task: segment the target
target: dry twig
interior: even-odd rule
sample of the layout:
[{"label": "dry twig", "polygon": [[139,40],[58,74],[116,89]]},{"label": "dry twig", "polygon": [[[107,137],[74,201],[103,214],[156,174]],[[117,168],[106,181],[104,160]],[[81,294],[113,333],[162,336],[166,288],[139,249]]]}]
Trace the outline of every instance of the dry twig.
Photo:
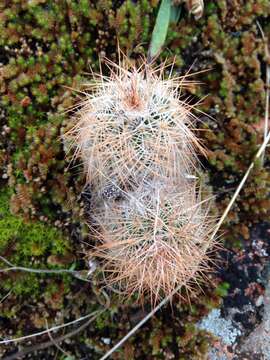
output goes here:
[{"label": "dry twig", "polygon": [[81,271],[78,271],[66,269],[41,269],[29,268],[15,265],[0,255],[0,261],[1,261],[8,265],[10,267],[6,268],[0,269],[0,273],[3,272],[16,271],[20,271],[33,273],[42,274],[65,274],[63,273],[69,274],[73,276],[78,279],[83,280],[88,282],[89,280],[85,277],[82,276]]},{"label": "dry twig", "polygon": [[7,344],[21,341],[46,334],[48,334],[48,332],[52,332],[68,326],[73,325],[89,318],[94,319],[106,309],[102,309],[104,310],[97,310],[91,313],[74,320],[60,325],[57,325],[46,330],[41,331],[36,333],[20,337],[11,339],[5,339],[0,341],[0,345],[7,345]]},{"label": "dry twig", "polygon": [[48,341],[43,343],[35,344],[35,345],[24,348],[16,353],[9,356],[4,357],[2,360],[16,360],[30,353],[32,353],[39,350],[43,350],[53,345],[58,344],[66,340],[67,339],[75,336],[88,327],[90,323],[94,321],[104,310],[106,309],[102,310],[92,318],[88,319],[86,322],[76,329],[66,334],[54,339],[54,341]]},{"label": "dry twig", "polygon": [[[265,108],[264,135],[264,139],[266,138],[269,130],[269,108],[270,88],[270,57],[268,43],[268,39],[265,35],[263,30],[259,22],[257,20],[257,25],[261,33],[265,48],[266,67],[266,71],[265,92]],[[264,161],[264,152],[266,151],[263,151],[262,156],[262,164]]]}]

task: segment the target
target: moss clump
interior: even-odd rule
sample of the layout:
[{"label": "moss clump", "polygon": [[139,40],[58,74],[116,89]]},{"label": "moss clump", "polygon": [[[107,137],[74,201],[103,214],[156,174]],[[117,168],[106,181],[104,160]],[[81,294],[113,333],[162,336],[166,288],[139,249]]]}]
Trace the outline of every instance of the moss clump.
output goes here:
[{"label": "moss clump", "polygon": [[[0,192],[0,251],[3,256],[14,265],[31,268],[50,267],[47,261],[48,255],[58,255],[60,259],[68,254],[71,249],[70,243],[62,232],[53,227],[37,221],[27,222],[21,217],[16,216],[11,213],[9,209],[9,192],[7,188]],[[40,281],[44,278],[44,274],[42,275],[32,273],[16,272],[9,275],[11,273],[1,273],[1,288],[7,291],[11,290],[15,295],[25,295],[30,294],[34,297],[39,295],[43,292]],[[4,262],[0,260],[1,268],[9,267]],[[57,264],[61,266],[61,262],[60,260]]]},{"label": "moss clump", "polygon": [[34,222],[25,222],[23,218],[12,214],[9,209],[9,196],[7,190],[2,190],[0,193],[0,250],[3,255],[7,251],[9,254],[8,258],[11,262],[18,263],[18,265],[22,266],[22,262],[27,262],[27,259],[31,260],[32,257],[38,257],[45,256],[49,254],[56,255],[65,255],[70,250],[70,246],[69,242],[60,231],[55,228],[38,221]]}]

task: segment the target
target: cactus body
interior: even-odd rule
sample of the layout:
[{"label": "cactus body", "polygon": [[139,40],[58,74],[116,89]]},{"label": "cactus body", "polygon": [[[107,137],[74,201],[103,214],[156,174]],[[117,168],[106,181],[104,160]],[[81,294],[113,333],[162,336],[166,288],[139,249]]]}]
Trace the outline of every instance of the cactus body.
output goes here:
[{"label": "cactus body", "polygon": [[93,199],[90,223],[97,245],[93,255],[103,259],[103,267],[108,283],[117,286],[128,295],[138,292],[141,299],[146,294],[150,294],[153,301],[170,292],[180,285],[187,286],[202,272],[207,269],[208,252],[213,247],[213,242],[208,214],[209,206],[201,201],[194,175],[200,170],[196,153],[203,150],[193,131],[194,118],[191,113],[190,106],[181,100],[181,89],[186,83],[183,79],[163,79],[163,70],[153,70],[147,65],[137,69],[129,69],[114,65],[109,78],[101,77],[90,90],[74,118],[75,126],[67,133],[67,137],[76,148],[76,152],[83,160],[87,183],[91,185]]}]

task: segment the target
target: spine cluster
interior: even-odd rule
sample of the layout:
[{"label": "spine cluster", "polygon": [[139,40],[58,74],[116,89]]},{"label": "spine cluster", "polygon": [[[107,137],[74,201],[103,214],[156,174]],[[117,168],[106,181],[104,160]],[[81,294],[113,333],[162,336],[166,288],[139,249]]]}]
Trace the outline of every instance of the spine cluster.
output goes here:
[{"label": "spine cluster", "polygon": [[196,154],[203,149],[193,131],[195,120],[189,104],[181,100],[181,90],[186,85],[185,78],[172,78],[164,79],[164,70],[151,68],[146,64],[138,68],[127,68],[116,65],[111,67],[109,77],[100,76],[94,81],[74,117],[75,126],[65,135],[75,150],[75,154],[81,158],[83,162],[87,181],[91,188],[91,217],[89,221],[92,236],[96,239],[96,248],[88,255],[101,258],[106,280],[110,286],[117,287],[126,295],[137,293],[140,299],[150,294],[152,302],[174,290],[179,285],[188,288],[208,269],[208,255],[214,244],[211,234],[209,211],[209,204],[206,200],[202,201],[200,187],[196,180],[200,167]]}]

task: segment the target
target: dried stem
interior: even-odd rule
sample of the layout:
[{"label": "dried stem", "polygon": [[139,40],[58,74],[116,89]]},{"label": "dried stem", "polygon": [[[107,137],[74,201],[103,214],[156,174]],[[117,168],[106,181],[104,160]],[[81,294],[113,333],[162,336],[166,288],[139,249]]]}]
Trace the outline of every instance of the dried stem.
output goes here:
[{"label": "dried stem", "polygon": [[81,271],[78,271],[66,269],[40,269],[30,268],[18,266],[15,265],[8,260],[2,256],[0,256],[0,261],[1,261],[8,265],[10,267],[6,268],[0,269],[0,273],[5,272],[16,271],[20,271],[33,273],[42,274],[65,274],[63,273],[69,274],[73,276],[78,279],[83,280],[88,282],[89,280],[86,278],[82,276]]},{"label": "dried stem", "polygon": [[97,310],[93,312],[74,320],[60,325],[57,325],[46,330],[41,331],[39,332],[24,336],[16,338],[10,339],[0,340],[0,345],[7,345],[7,344],[21,341],[46,334],[49,332],[55,331],[77,323],[89,318],[94,319],[106,309],[102,309],[104,310]]},{"label": "dried stem", "polygon": [[[48,341],[43,343],[35,344],[35,345],[24,348],[14,354],[11,355],[3,358],[2,360],[15,360],[20,358],[23,357],[28,354],[39,350],[43,350],[49,347],[60,343],[66,340],[67,339],[75,336],[88,327],[90,323],[94,321],[104,310],[101,310],[100,312],[96,314],[93,318],[91,318],[79,327],[78,328],[73,330],[66,334],[56,338],[52,341]],[[51,331],[50,328],[49,331]]]},{"label": "dried stem", "polygon": [[[257,20],[257,25],[261,33],[264,44],[265,51],[266,65],[266,72],[265,93],[265,107],[264,136],[264,140],[265,140],[268,134],[269,128],[269,108],[270,88],[270,66],[269,61],[270,63],[270,57],[268,45],[268,40],[264,33],[264,32],[259,22]],[[262,163],[264,163],[264,156],[265,151],[263,151],[261,156],[262,158]]]}]

